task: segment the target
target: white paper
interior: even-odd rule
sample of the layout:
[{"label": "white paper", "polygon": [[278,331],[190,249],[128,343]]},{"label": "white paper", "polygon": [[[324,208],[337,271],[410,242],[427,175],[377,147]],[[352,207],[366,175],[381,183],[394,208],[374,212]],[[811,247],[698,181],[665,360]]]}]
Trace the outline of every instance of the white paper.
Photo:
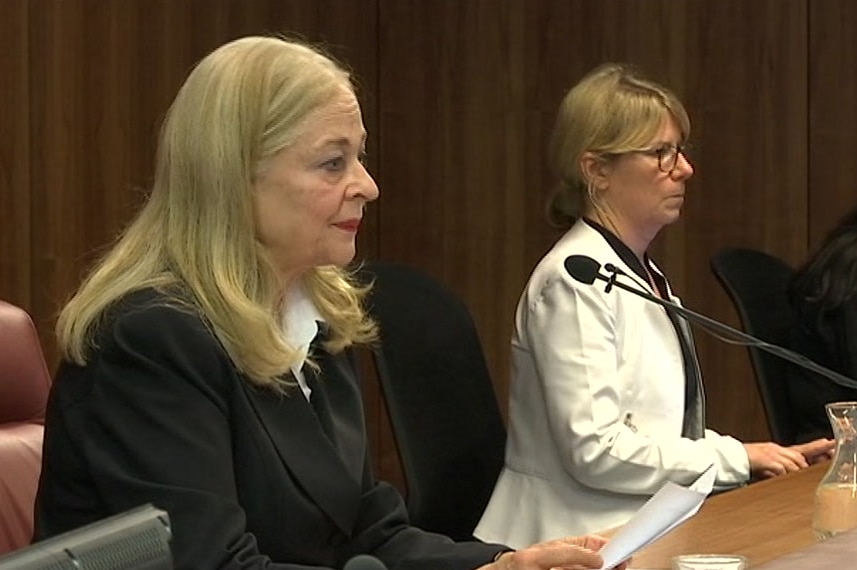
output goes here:
[{"label": "white paper", "polygon": [[667,483],[640,508],[631,519],[614,534],[599,552],[605,561],[602,570],[612,568],[664,535],[695,514],[713,488],[715,477],[715,468],[711,465],[690,487],[684,487],[671,482]]}]

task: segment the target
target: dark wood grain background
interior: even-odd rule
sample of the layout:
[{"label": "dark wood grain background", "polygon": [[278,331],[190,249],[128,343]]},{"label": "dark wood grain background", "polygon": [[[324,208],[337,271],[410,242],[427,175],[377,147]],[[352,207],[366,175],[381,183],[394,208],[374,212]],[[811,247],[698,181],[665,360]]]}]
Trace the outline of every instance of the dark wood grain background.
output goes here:
[{"label": "dark wood grain background", "polygon": [[[678,92],[690,112],[696,153],[683,220],[661,233],[653,253],[688,306],[737,327],[737,315],[708,269],[708,258],[719,248],[735,244],[759,248],[797,264],[845,211],[857,204],[853,181],[857,172],[857,4],[849,0],[375,0],[1,0],[0,11],[0,296],[32,312],[52,367],[57,361],[52,329],[56,312],[99,251],[108,245],[143,200],[152,174],[156,133],[168,105],[192,65],[214,47],[244,34],[291,33],[322,43],[351,66],[358,79],[369,138],[370,166],[382,189],[360,237],[360,256],[408,262],[443,280],[465,299],[477,322],[500,402],[506,407],[508,342],[515,303],[529,272],[557,236],[543,220],[544,202],[551,184],[545,168],[545,145],[559,99],[587,70],[604,61],[632,61]],[[751,441],[768,437],[746,350],[697,334],[713,427]],[[367,396],[381,474],[397,482],[398,469],[377,389],[369,386]]]}]

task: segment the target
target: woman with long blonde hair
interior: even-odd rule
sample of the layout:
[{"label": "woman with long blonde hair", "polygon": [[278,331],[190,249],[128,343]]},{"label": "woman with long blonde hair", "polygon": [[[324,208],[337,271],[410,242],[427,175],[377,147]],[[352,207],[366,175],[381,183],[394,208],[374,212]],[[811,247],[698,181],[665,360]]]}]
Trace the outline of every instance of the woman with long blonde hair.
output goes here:
[{"label": "woman with long blonde hair", "polygon": [[190,74],[170,108],[161,133],[153,191],[145,206],[63,309],[56,327],[63,358],[54,382],[48,409],[42,473],[36,507],[36,539],[46,538],[149,502],[166,511],[171,520],[173,557],[177,568],[340,568],[356,554],[373,554],[392,569],[433,568],[468,570],[486,565],[507,570],[600,567],[602,538],[572,538],[516,552],[498,544],[461,543],[411,527],[397,491],[372,477],[359,386],[349,347],[376,339],[376,328],[361,304],[366,291],[345,269],[355,256],[355,240],[366,204],[378,198],[378,188],[363,164],[366,135],[350,74],[321,52],[300,42],[271,37],[247,37],[230,42],[205,57]]}]

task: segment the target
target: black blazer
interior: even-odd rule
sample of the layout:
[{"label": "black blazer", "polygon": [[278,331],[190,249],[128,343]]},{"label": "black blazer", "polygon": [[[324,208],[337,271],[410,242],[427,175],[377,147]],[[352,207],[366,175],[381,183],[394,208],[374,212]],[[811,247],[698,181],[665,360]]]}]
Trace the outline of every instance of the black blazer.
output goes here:
[{"label": "black blazer", "polygon": [[97,347],[84,368],[64,361],[57,372],[48,407],[42,472],[36,504],[36,541],[148,502],[169,512],[173,531],[173,553],[177,568],[295,568],[306,566],[341,568],[350,557],[362,553],[374,554],[392,569],[469,570],[490,561],[504,547],[475,542],[460,543],[410,527],[402,500],[393,487],[372,479],[359,386],[353,364],[346,355],[318,355],[335,427],[333,437],[327,437],[310,405],[297,388],[286,396],[252,387],[236,368],[203,319],[189,310],[167,305],[163,296],[149,290],[130,295],[113,309],[101,329]]}]

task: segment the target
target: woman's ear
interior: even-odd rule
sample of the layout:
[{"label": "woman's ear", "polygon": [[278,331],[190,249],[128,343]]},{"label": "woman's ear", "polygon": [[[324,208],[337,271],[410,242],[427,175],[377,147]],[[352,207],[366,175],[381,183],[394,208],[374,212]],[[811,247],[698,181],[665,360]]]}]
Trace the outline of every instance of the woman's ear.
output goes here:
[{"label": "woman's ear", "polygon": [[581,157],[580,162],[581,172],[585,181],[596,189],[602,190],[607,188],[608,183],[609,165],[602,157],[595,153],[586,151]]}]

